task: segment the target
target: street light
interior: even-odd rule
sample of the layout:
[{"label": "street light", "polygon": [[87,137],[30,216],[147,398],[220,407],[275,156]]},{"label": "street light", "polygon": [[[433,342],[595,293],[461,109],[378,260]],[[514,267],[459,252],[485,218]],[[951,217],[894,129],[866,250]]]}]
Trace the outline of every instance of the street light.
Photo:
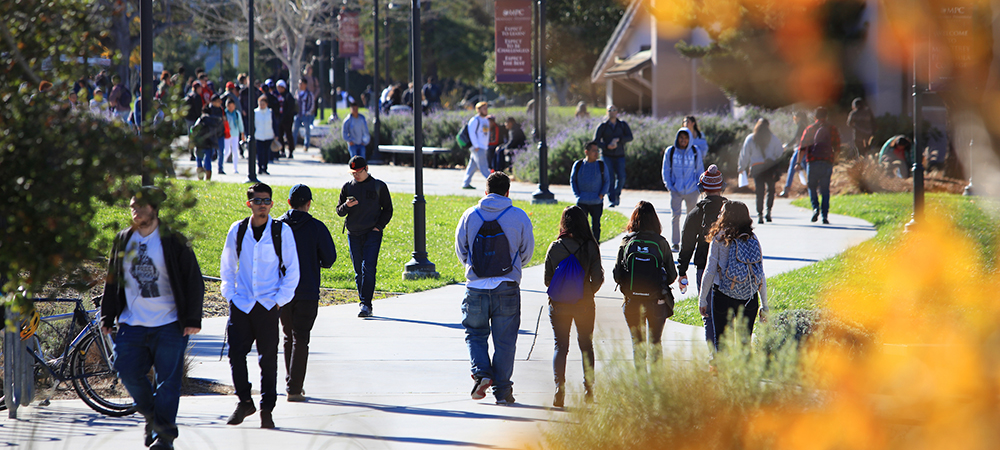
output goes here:
[{"label": "street light", "polygon": [[545,0],[536,0],[535,5],[536,47],[537,51],[535,111],[536,115],[536,128],[539,140],[538,146],[539,154],[539,183],[538,188],[532,195],[532,204],[552,204],[556,203],[553,193],[549,191],[547,154],[548,148],[546,138],[546,119],[547,107],[545,98],[546,84],[545,61],[545,37],[546,25],[545,12],[546,8]]},{"label": "street light", "polygon": [[[373,24],[374,34],[373,39],[374,43],[373,48],[373,64],[374,68],[373,87],[373,95],[379,95],[376,93],[380,92],[379,86],[379,29],[378,24],[379,0],[374,1]],[[374,135],[371,140],[373,144],[373,151],[370,160],[374,160],[379,159],[380,121],[380,106],[377,99],[367,98],[368,103],[367,106],[370,112],[374,100],[375,107],[373,123]]]},{"label": "street light", "polygon": [[[256,103],[255,87],[254,82],[254,57],[255,53],[254,20],[254,0],[248,0],[248,27],[249,31],[248,40],[248,49],[249,53],[248,62],[248,102],[248,115],[254,114],[253,108]],[[250,116],[247,121],[248,127],[247,135],[249,136],[248,155],[248,178],[246,182],[251,183],[258,183],[256,172],[257,159],[256,148],[256,140],[254,134],[255,122],[254,117]]]}]

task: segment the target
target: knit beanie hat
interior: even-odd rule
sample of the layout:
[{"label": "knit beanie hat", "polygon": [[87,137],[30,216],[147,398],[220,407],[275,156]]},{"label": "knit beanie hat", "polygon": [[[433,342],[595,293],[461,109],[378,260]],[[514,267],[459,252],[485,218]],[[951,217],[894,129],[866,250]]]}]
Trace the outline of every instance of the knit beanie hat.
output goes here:
[{"label": "knit beanie hat", "polygon": [[708,168],[700,177],[700,182],[704,190],[723,190],[723,176],[716,165],[712,164]]}]

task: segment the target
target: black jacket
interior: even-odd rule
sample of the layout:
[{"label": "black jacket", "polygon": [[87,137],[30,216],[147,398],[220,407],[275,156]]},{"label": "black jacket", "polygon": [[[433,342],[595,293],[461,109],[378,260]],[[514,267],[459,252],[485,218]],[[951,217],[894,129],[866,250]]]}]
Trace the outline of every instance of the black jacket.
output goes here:
[{"label": "black jacket", "polygon": [[720,211],[727,199],[721,196],[713,195],[700,200],[687,216],[683,227],[681,248],[677,258],[679,276],[685,276],[693,253],[695,266],[702,269],[706,266],[709,244],[705,239],[705,235],[717,219]]},{"label": "black jacket", "polygon": [[202,106],[202,101],[201,97],[193,92],[190,92],[185,98],[185,102],[188,108],[185,118],[191,121],[196,121],[201,115]]},{"label": "black jacket", "polygon": [[286,90],[283,95],[276,90],[274,95],[282,97],[282,101],[273,107],[275,111],[278,111],[280,104],[281,111],[279,119],[281,123],[293,123],[295,117],[298,113],[297,103],[290,91]]},{"label": "black jacket", "polygon": [[320,221],[312,217],[309,213],[292,209],[286,212],[279,220],[289,225],[294,234],[299,263],[300,276],[293,300],[319,300],[320,268],[331,268],[336,259],[336,249],[328,228]]},{"label": "black jacket", "polygon": [[219,144],[218,139],[224,136],[224,131],[223,118],[216,116],[207,114],[203,114],[196,122],[192,128],[196,148],[201,149],[213,149],[218,148]]},{"label": "black jacket", "polygon": [[[625,157],[626,143],[633,141],[633,136],[630,128],[627,123],[617,118],[616,124],[612,124],[608,121],[601,123],[595,133],[594,139],[601,147],[603,156],[616,157]],[[615,149],[608,149],[607,146],[611,143],[614,138],[619,138]]]},{"label": "black jacket", "polygon": [[[338,216],[347,216],[345,226],[349,234],[364,234],[376,228],[382,231],[391,219],[393,212],[392,204],[389,192],[385,183],[369,176],[361,184],[353,180],[346,182],[341,191],[337,209]],[[351,208],[346,206],[348,196],[355,197],[359,203]]]},{"label": "black jacket", "polygon": [[[161,223],[158,227],[167,271],[177,308],[178,321],[182,327],[201,328],[201,323],[205,288],[198,262],[188,240],[182,235],[171,230]],[[100,303],[102,325],[109,328],[114,326],[117,319],[125,309],[127,304],[125,293],[123,260],[127,243],[134,231],[131,227],[118,233],[114,241],[110,255],[103,297]]]}]

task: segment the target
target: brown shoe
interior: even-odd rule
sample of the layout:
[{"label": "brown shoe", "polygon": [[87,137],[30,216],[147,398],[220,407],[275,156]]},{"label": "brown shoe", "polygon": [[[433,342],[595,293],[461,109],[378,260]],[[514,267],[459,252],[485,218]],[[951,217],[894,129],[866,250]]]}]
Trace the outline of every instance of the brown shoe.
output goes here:
[{"label": "brown shoe", "polygon": [[227,422],[228,425],[236,425],[240,424],[244,421],[245,417],[253,414],[257,411],[252,401],[239,402],[236,409],[229,418]]}]

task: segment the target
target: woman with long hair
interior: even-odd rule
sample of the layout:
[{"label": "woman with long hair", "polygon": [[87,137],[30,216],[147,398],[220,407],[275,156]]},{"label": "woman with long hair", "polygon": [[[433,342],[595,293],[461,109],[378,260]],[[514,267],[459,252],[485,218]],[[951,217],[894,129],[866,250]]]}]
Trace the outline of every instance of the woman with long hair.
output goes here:
[{"label": "woman with long hair", "polygon": [[695,116],[689,115],[684,118],[682,122],[682,127],[687,128],[691,131],[691,144],[695,146],[698,150],[703,159],[708,150],[707,138],[700,130]]},{"label": "woman with long hair", "polygon": [[[747,136],[740,153],[738,166],[740,171],[746,171],[750,177],[754,177],[758,223],[771,222],[772,218],[771,214],[775,195],[775,185],[781,174],[778,163],[784,151],[780,141],[770,130],[768,118],[760,118],[755,124],[753,133]],[[765,212],[765,193],[766,195],[766,215]]]},{"label": "woman with long hair", "polygon": [[[766,293],[766,280],[763,274],[760,243],[753,232],[753,222],[746,204],[738,201],[728,201],[723,206],[718,218],[705,238],[710,242],[709,257],[699,292],[699,309],[702,317],[710,317],[714,326],[714,346],[718,350],[721,338],[732,321],[742,311],[743,322],[733,326],[746,326],[747,337],[752,333],[755,320],[759,314],[761,322],[766,322],[768,309]],[[732,276],[739,273],[745,274],[746,278]],[[735,267],[730,271],[730,265],[745,265]]]},{"label": "woman with long hair", "polygon": [[641,200],[634,209],[626,226],[626,233],[618,253],[613,273],[615,281],[619,284],[624,295],[623,313],[632,338],[634,363],[639,371],[646,368],[646,346],[652,346],[651,362],[658,361],[662,353],[659,346],[665,321],[672,313],[673,302],[669,287],[677,275],[669,244],[661,235],[662,227],[653,205]]},{"label": "woman with long hair", "polygon": [[583,286],[582,297],[574,300],[557,296],[555,301],[550,295],[549,306],[549,315],[555,338],[553,363],[554,377],[556,387],[553,403],[554,407],[563,407],[565,396],[565,375],[571,325],[575,322],[578,336],[578,344],[582,355],[584,375],[585,401],[591,402],[593,398],[594,367],[595,359],[592,339],[595,320],[595,305],[594,296],[604,282],[604,276],[598,244],[592,233],[584,210],[578,206],[573,205],[564,209],[561,219],[559,234],[556,240],[550,244],[546,253],[544,279],[546,286],[551,284],[557,268],[570,256],[574,256],[583,270]]}]

